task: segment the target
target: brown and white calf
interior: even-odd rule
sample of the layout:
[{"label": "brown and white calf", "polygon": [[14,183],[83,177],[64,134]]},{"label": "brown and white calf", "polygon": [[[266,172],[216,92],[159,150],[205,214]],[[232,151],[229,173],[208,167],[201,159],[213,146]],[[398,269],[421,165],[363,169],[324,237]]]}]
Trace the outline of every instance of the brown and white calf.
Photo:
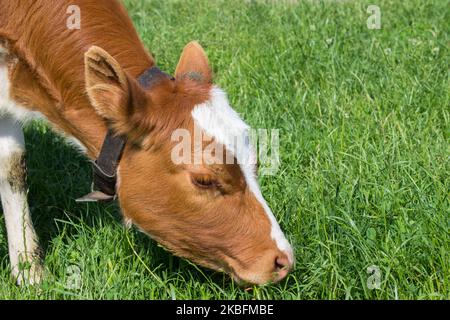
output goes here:
[{"label": "brown and white calf", "polygon": [[[40,279],[39,247],[26,199],[24,140],[20,123],[36,115],[46,119],[56,131],[75,141],[91,159],[97,159],[108,130],[127,139],[118,168],[117,195],[125,221],[133,224],[176,254],[204,266],[229,273],[237,280],[257,284],[279,281],[286,276],[294,261],[293,252],[260,191],[253,165],[238,163],[175,163],[172,158],[174,143],[171,133],[181,128],[193,134],[198,129],[228,155],[237,157],[229,142],[248,133],[248,127],[230,106],[225,93],[212,83],[212,72],[204,51],[198,43],[192,42],[185,47],[173,78],[161,77],[149,88],[143,88],[136,79],[156,63],[144,47],[123,5],[115,0],[0,0],[0,191],[7,229],[12,270],[18,281],[34,282]],[[70,5],[79,6],[82,24],[79,29],[67,28],[67,10]],[[19,262],[29,262],[33,267],[28,270],[19,270]]]}]

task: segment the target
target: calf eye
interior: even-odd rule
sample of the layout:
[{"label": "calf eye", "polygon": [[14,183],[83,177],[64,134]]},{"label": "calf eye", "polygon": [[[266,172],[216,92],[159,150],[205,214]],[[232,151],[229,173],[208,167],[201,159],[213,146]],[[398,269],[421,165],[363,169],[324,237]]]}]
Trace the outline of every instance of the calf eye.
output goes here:
[{"label": "calf eye", "polygon": [[195,175],[192,177],[192,181],[194,185],[198,187],[203,189],[207,189],[214,188],[218,186],[218,182],[210,176],[208,175]]}]

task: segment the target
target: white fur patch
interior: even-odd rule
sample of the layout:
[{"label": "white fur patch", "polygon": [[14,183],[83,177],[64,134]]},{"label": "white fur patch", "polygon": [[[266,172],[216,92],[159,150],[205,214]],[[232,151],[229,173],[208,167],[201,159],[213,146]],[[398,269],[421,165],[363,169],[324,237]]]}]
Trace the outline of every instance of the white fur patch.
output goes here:
[{"label": "white fur patch", "polygon": [[[5,218],[8,239],[9,253],[13,275],[21,282],[27,280],[30,284],[38,280],[39,267],[38,262],[35,256],[39,249],[36,234],[32,222],[28,206],[26,190],[19,190],[13,187],[7,180],[8,175],[11,174],[10,170],[15,170],[10,166],[14,156],[25,152],[25,148],[23,135],[21,127],[14,119],[4,117],[0,119],[0,191],[2,208]],[[20,262],[32,262],[32,266],[29,274],[19,278],[21,272],[19,269]]]},{"label": "white fur patch", "polygon": [[23,136],[21,130],[20,125],[16,124],[12,119],[6,118],[0,118],[0,181],[5,179],[7,173],[2,169],[6,168],[12,154],[18,153],[22,153],[24,150],[24,143]]},{"label": "white fur patch", "polygon": [[[271,223],[271,237],[276,243],[279,249],[287,254],[292,264],[293,260],[293,251],[289,243],[285,237],[276,219],[261,193],[255,174],[256,155],[253,148],[249,142],[250,128],[241,118],[236,111],[232,109],[229,103],[225,92],[217,87],[213,87],[210,100],[195,107],[192,112],[192,116],[196,124],[209,136],[213,137],[219,143],[223,144],[228,150],[234,154],[240,166],[249,188],[260,203],[264,209]],[[237,140],[241,140],[241,142],[236,143]]]}]

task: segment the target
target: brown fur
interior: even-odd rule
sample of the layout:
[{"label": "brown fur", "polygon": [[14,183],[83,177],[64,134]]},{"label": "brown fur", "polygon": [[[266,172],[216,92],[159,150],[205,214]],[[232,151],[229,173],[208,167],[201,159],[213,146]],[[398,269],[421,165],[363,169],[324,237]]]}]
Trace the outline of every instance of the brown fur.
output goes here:
[{"label": "brown fur", "polygon": [[[194,106],[209,99],[212,82],[212,73],[205,52],[197,42],[191,42],[184,50],[176,70],[176,81],[163,80],[147,92],[138,85],[136,78],[155,63],[152,57],[144,48],[123,6],[116,0],[0,0],[0,39],[8,44],[11,55],[11,97],[21,105],[43,114],[57,130],[76,138],[86,146],[89,157],[93,158],[97,156],[109,125],[129,139],[121,161],[119,176],[120,181],[119,198],[123,214],[140,228],[177,254],[209,267],[233,273],[235,277],[256,283],[263,283],[276,278],[272,273],[278,270],[274,261],[278,258],[285,259],[287,254],[279,251],[270,235],[271,226],[262,206],[249,190],[239,166],[235,164],[227,165],[175,165],[170,158],[173,143],[169,140],[174,129],[184,128],[193,133],[195,125],[190,114]],[[81,9],[81,30],[69,30],[66,26],[68,5],[78,5]],[[211,181],[211,187],[203,188],[197,183],[204,180]]]}]

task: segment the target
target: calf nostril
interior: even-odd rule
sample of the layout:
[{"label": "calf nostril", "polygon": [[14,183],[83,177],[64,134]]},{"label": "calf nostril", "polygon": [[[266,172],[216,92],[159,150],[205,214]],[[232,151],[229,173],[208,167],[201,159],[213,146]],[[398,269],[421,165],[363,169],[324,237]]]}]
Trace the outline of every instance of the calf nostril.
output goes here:
[{"label": "calf nostril", "polygon": [[290,268],[290,264],[289,261],[286,257],[278,256],[275,260],[275,269],[277,272],[284,271],[288,272]]},{"label": "calf nostril", "polygon": [[275,259],[275,269],[273,281],[278,282],[284,279],[288,274],[291,268],[291,264],[286,256],[277,256]]}]

